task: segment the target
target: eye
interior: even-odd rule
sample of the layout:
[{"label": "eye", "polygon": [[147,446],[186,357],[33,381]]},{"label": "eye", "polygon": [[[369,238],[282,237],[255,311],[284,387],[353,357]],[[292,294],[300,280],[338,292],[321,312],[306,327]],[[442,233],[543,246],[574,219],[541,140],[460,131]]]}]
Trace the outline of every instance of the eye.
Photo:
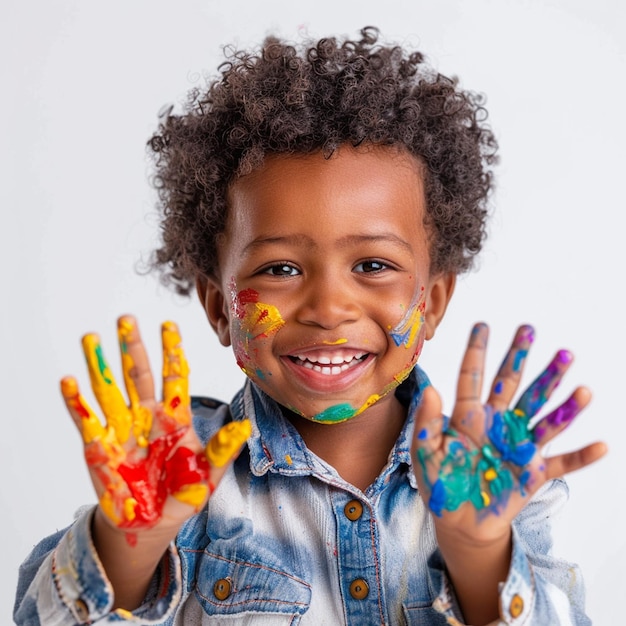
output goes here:
[{"label": "eye", "polygon": [[354,267],[354,271],[361,273],[378,273],[390,268],[390,266],[380,261],[376,260],[369,260],[361,262]]},{"label": "eye", "polygon": [[281,277],[296,276],[301,272],[297,268],[289,264],[285,263],[277,263],[279,264],[272,265],[263,269],[261,273],[273,276]]}]

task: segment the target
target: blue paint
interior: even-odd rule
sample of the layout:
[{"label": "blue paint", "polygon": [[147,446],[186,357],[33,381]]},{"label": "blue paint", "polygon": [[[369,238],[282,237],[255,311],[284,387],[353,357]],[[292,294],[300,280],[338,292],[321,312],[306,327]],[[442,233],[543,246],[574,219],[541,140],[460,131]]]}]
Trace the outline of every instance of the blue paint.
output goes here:
[{"label": "blue paint", "polygon": [[516,372],[520,371],[522,365],[528,353],[528,350],[518,350],[515,356],[513,366],[513,371]]}]

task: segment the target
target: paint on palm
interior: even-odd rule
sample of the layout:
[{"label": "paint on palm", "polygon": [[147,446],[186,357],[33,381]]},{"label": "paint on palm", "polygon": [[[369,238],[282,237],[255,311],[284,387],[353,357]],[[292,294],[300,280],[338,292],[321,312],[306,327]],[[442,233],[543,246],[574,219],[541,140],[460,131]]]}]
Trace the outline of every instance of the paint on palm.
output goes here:
[{"label": "paint on palm", "polygon": [[[465,424],[484,423],[484,432],[475,437],[444,427],[446,447],[443,457],[429,446],[429,430],[423,429],[417,434],[418,444],[416,456],[430,491],[429,508],[440,517],[444,511],[454,511],[468,501],[479,511],[489,510],[496,513],[506,506],[511,493],[516,489],[524,496],[532,481],[531,463],[537,451],[537,444],[546,428],[559,426],[572,420],[579,409],[572,397],[539,423],[537,431],[533,428],[532,419],[545,403],[559,383],[572,358],[570,353],[561,350],[544,371],[529,387],[512,410],[497,411],[487,404],[477,415],[467,414],[461,422]],[[496,395],[502,392],[504,379],[508,372],[520,372],[534,337],[533,329],[526,327],[520,331],[499,372],[494,389]],[[485,336],[477,332],[470,341],[479,341]]]},{"label": "paint on palm", "polygon": [[163,359],[163,401],[151,408],[141,403],[132,375],[135,364],[128,344],[135,327],[130,321],[121,320],[118,331],[122,356],[123,372],[129,398],[127,405],[106,361],[97,334],[86,335],[83,340],[83,348],[87,361],[93,391],[106,418],[104,426],[80,394],[75,378],[65,378],[61,383],[62,393],[78,422],[85,446],[85,455],[88,466],[98,480],[101,509],[113,523],[122,528],[134,529],[151,527],[159,521],[166,500],[169,495],[197,509],[206,500],[210,487],[210,465],[218,466],[230,459],[249,434],[249,422],[241,428],[222,429],[209,443],[206,452],[196,452],[181,443],[191,426],[190,401],[188,391],[189,370],[176,324],[165,322],[162,327]]}]

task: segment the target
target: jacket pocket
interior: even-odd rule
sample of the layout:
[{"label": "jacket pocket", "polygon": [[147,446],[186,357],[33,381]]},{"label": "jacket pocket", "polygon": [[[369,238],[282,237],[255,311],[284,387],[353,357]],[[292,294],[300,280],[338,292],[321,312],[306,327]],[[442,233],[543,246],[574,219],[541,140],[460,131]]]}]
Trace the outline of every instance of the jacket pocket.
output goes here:
[{"label": "jacket pocket", "polygon": [[248,562],[215,554],[205,551],[200,560],[196,576],[196,593],[198,600],[206,614],[210,616],[232,616],[248,614],[280,615],[286,618],[285,623],[296,624],[309,607],[311,598],[311,588],[308,583],[292,575],[261,563]]},{"label": "jacket pocket", "polygon": [[407,626],[420,626],[426,624],[434,626],[439,625],[444,626],[448,623],[443,615],[434,609],[431,602],[426,602],[422,603],[414,603],[410,605],[403,605],[404,618],[405,618]]}]

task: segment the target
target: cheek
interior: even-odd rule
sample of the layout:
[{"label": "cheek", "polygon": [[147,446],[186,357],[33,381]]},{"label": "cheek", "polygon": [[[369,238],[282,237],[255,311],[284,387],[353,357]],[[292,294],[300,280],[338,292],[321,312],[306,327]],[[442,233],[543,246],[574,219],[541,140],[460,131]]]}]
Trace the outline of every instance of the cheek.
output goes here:
[{"label": "cheek", "polygon": [[231,281],[231,323],[230,328],[233,347],[238,364],[247,374],[251,373],[248,369],[253,365],[259,350],[266,341],[284,325],[284,321],[278,309],[273,305],[260,302],[258,292],[252,289],[247,289],[237,292],[233,281]]},{"label": "cheek", "polygon": [[424,324],[425,304],[425,288],[422,286],[414,297],[401,320],[394,326],[390,330],[390,336],[397,347],[403,347],[405,350],[410,351],[416,360],[420,353],[423,345],[425,328]]}]

